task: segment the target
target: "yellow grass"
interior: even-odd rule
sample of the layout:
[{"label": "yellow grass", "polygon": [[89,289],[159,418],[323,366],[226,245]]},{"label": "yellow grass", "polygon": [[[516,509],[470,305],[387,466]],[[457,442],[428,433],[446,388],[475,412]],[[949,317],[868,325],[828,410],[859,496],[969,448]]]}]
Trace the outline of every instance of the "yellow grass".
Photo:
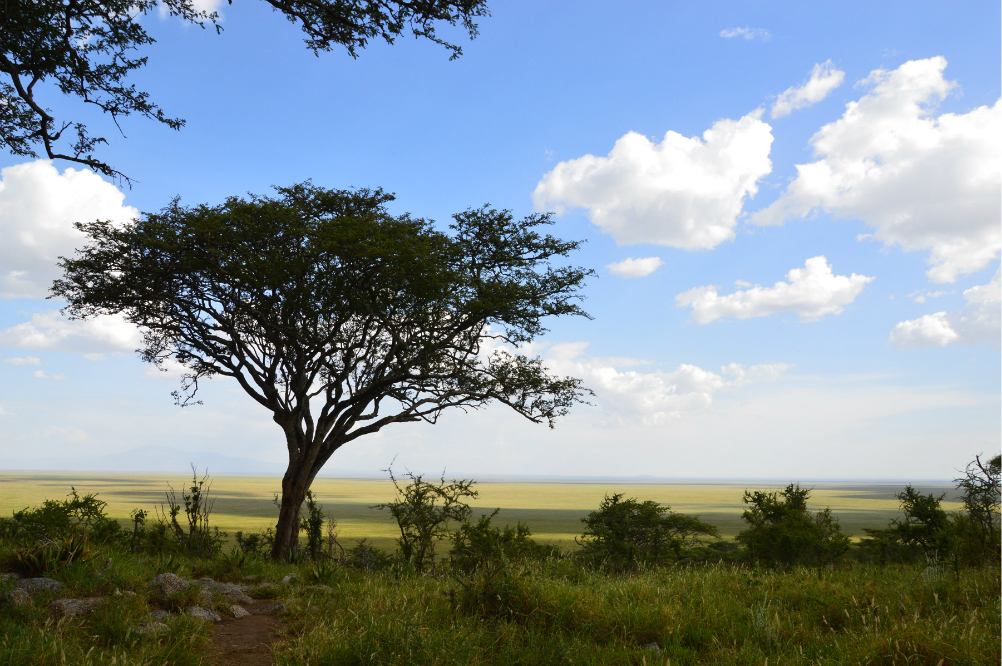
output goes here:
[{"label": "yellow grass", "polygon": [[[581,529],[580,518],[597,507],[605,494],[619,493],[642,500],[654,500],[682,513],[695,514],[718,527],[726,538],[741,530],[742,495],[745,489],[779,489],[785,484],[739,483],[698,484],[694,483],[504,482],[484,480],[476,485],[481,497],[473,503],[480,513],[500,506],[499,525],[524,520],[539,539],[569,547]],[[63,499],[73,485],[81,493],[97,493],[108,505],[108,515],[126,521],[132,508],[152,509],[163,501],[168,482],[178,491],[191,481],[191,477],[145,474],[55,473],[0,473],[0,515],[9,516],[13,510],[39,505],[45,499]],[[368,507],[394,499],[394,488],[388,480],[319,478],[312,488],[327,511],[339,520],[342,542],[349,545],[364,537],[381,548],[392,548],[396,529],[386,513]],[[213,476],[210,496],[216,499],[211,523],[227,533],[256,531],[274,525],[277,510],[271,500],[280,489],[280,478],[259,476]],[[903,488],[902,484],[813,484],[812,509],[830,506],[847,533],[856,537],[863,535],[863,527],[885,527],[890,519],[898,515],[898,502],[893,496]],[[939,493],[951,491],[950,485],[920,485],[922,491]],[[945,509],[959,509],[957,502],[944,502]]]}]

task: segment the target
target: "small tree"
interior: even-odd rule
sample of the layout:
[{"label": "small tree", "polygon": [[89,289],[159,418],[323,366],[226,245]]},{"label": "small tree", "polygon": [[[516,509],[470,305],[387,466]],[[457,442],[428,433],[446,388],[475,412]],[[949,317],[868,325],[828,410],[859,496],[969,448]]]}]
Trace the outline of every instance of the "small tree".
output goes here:
[{"label": "small tree", "polygon": [[1000,473],[1002,473],[1002,455],[996,455],[986,463],[981,461],[980,455],[967,465],[963,476],[954,480],[960,491],[965,513],[965,520],[958,523],[959,536],[968,555],[971,559],[983,561],[989,559],[997,561],[1000,557]]},{"label": "small tree", "polygon": [[317,473],[341,446],[395,423],[434,422],[448,408],[475,409],[498,401],[532,421],[551,425],[586,393],[576,378],[550,376],[539,357],[529,358],[512,349],[543,334],[545,316],[586,315],[577,304],[578,289],[592,270],[552,264],[580,246],[538,233],[538,228],[551,223],[550,216],[535,214],[516,221],[509,212],[485,208],[455,214],[449,235],[427,221],[389,214],[385,206],[394,197],[379,190],[326,190],[307,183],[278,189],[279,197],[230,198],[220,206],[181,207],[177,200],[158,214],[148,214],[120,228],[104,220],[77,225],[92,241],[72,259],[62,258],[65,275],[51,291],[69,302],[65,311],[75,319],[119,312],[143,331],[141,358],[159,366],[171,358],[187,369],[176,397],[179,404],[194,404],[200,378],[228,376],[273,416],[289,454],[272,556],[279,558],[297,543],[302,503]]},{"label": "small tree", "polygon": [[743,512],[742,519],[750,526],[735,538],[745,545],[751,558],[773,565],[812,564],[830,563],[847,551],[850,543],[849,537],[841,532],[839,523],[828,507],[815,514],[806,509],[811,489],[800,488],[799,484],[790,484],[781,492],[745,491],[742,501],[750,507]]},{"label": "small tree", "polygon": [[945,495],[922,494],[908,483],[903,491],[895,496],[900,500],[904,519],[895,519],[891,521],[891,527],[895,532],[900,542],[909,545],[917,546],[922,549],[928,559],[934,561],[948,554],[954,546],[954,533],[949,516],[940,506]]},{"label": "small tree", "polygon": [[438,484],[424,481],[422,476],[407,472],[410,482],[402,487],[391,470],[387,470],[397,492],[397,497],[393,502],[376,505],[371,508],[388,509],[398,526],[401,535],[397,540],[403,560],[413,565],[416,571],[423,571],[426,563],[433,563],[436,542],[447,537],[449,521],[467,522],[472,512],[464,499],[478,497],[478,492],[471,487],[476,483],[471,480],[454,480],[450,483],[445,482],[444,473]]},{"label": "small tree", "polygon": [[651,500],[639,502],[634,498],[624,499],[622,493],[605,496],[599,508],[580,520],[586,524],[583,539],[578,542],[583,548],[583,557],[596,563],[602,563],[616,571],[632,570],[641,565],[657,565],[680,555],[683,549],[696,545],[705,537],[718,537],[717,529],[693,516],[675,513],[669,508]]}]

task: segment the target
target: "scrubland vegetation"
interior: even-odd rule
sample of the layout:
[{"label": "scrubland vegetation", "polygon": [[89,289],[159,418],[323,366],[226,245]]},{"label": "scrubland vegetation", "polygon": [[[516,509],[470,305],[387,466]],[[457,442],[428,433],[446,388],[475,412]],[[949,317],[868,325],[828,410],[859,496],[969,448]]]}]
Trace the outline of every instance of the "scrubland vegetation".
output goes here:
[{"label": "scrubland vegetation", "polygon": [[[300,548],[280,562],[267,557],[274,532],[239,533],[230,547],[212,525],[209,485],[201,478],[151,511],[137,509],[127,527],[107,518],[101,498],[76,492],[0,520],[0,567],[7,572],[57,579],[66,589],[42,591],[27,599],[14,595],[15,578],[6,577],[0,590],[0,664],[210,664],[212,624],[177,611],[194,599],[160,598],[147,591],[152,578],[169,570],[185,578],[272,584],[252,589],[251,594],[285,601],[282,630],[272,649],[275,664],[738,664],[995,664],[1000,661],[999,459],[975,463],[958,482],[965,508],[954,513],[941,510],[941,497],[903,488],[900,517],[853,544],[829,510],[808,511],[809,489],[793,484],[778,492],[746,492],[745,528],[734,541],[719,539],[714,526],[647,500],[611,494],[584,520],[578,548],[571,552],[534,540],[528,524],[504,525],[499,511],[474,519],[466,503],[478,493],[473,481],[428,481],[416,475],[399,482],[397,499],[382,506],[394,519],[400,535],[395,553],[377,549],[364,542],[342,543],[336,522],[312,496],[302,509]],[[94,612],[56,619],[47,606],[56,597],[105,597],[105,603]],[[162,633],[142,632],[143,621],[156,609],[173,610]]]}]

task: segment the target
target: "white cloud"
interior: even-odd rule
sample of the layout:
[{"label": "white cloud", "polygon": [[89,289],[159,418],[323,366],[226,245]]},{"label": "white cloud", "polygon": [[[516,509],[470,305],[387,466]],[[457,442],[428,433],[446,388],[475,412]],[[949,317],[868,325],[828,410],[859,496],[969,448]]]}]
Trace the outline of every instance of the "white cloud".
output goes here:
[{"label": "white cloud", "polygon": [[0,298],[45,298],[53,280],[61,275],[56,263],[59,256],[72,256],[76,248],[84,244],[85,236],[72,227],[73,223],[102,219],[122,223],[139,216],[135,208],[123,205],[124,194],[89,170],[78,171],[68,167],[62,174],[46,159],[4,168],[0,173],[0,258]]},{"label": "white cloud", "polygon": [[968,302],[961,310],[950,313],[943,311],[898,323],[889,335],[889,342],[897,348],[925,348],[955,344],[972,344],[987,343],[998,350],[1002,336],[1002,285],[1000,281],[1000,267],[990,283],[965,290],[963,295]]},{"label": "white cloud", "polygon": [[754,382],[775,380],[790,367],[783,363],[758,365],[747,368],[735,363],[722,367],[719,374],[688,364],[683,364],[671,372],[656,371],[646,372],[619,369],[617,359],[581,357],[589,344],[583,342],[555,344],[545,356],[546,365],[555,373],[580,378],[586,386],[594,391],[599,405],[616,415],[621,421],[641,420],[644,424],[657,424],[669,418],[678,418],[686,413],[705,409],[711,405],[716,392],[744,386]]},{"label": "white cloud", "polygon": [[789,115],[792,111],[808,107],[822,100],[833,90],[842,84],[845,75],[843,71],[836,69],[832,61],[828,60],[824,63],[815,64],[813,68],[808,81],[799,87],[791,87],[779,95],[771,110],[771,118],[778,118]]},{"label": "white cloud", "polygon": [[566,207],[587,208],[589,219],[621,244],[647,243],[689,249],[709,249],[734,236],[733,230],[746,198],[757,194],[759,180],[771,172],[770,150],[773,139],[770,126],[761,120],[761,109],[736,120],[726,119],[718,121],[700,137],[688,138],[670,130],[660,144],[633,131],[619,138],[606,158],[589,155],[559,163],[540,180],[532,196],[537,210],[553,209],[560,215]]},{"label": "white cloud", "polygon": [[15,357],[4,359],[3,362],[9,364],[17,366],[30,365],[37,366],[41,364],[41,360],[36,357],[28,356],[26,357]]},{"label": "white cloud", "polygon": [[[676,296],[676,306],[681,307],[691,307],[693,319],[701,325],[723,317],[732,317],[743,319],[768,315],[779,312],[796,312],[802,321],[814,321],[827,314],[840,314],[845,306],[852,302],[873,278],[853,273],[850,277],[834,275],[824,255],[807,259],[804,269],[792,269],[786,276],[788,282],[779,281],[772,287],[751,286],[724,296],[719,295],[715,286],[697,287]],[[748,285],[745,281],[738,281],[739,286]]]},{"label": "white cloud", "polygon": [[861,83],[873,88],[858,101],[849,103],[841,119],[822,127],[810,141],[819,160],[797,167],[797,176],[777,201],[752,217],[760,225],[780,224],[791,218],[807,216],[815,208],[829,211],[838,218],[858,218],[874,228],[874,236],[888,246],[896,244],[909,251],[928,250],[930,267],[927,274],[933,282],[954,282],[958,276],[980,270],[997,257],[1002,246],[1002,151],[1002,99],[992,107],[982,106],[963,114],[946,113],[933,117],[931,108],[957,85],[943,78],[946,59],[939,57],[905,63],[893,71],[877,70]]},{"label": "white cloud", "polygon": [[100,316],[84,320],[70,320],[60,315],[58,311],[49,311],[32,315],[30,320],[0,332],[0,347],[81,353],[96,361],[104,353],[131,353],[141,344],[141,334],[136,326],[127,322],[121,315]]},{"label": "white cloud", "polygon": [[634,278],[643,277],[651,274],[665,263],[658,257],[637,258],[637,260],[631,257],[619,262],[607,265],[611,273],[618,276],[626,278]]},{"label": "white cloud", "polygon": [[42,370],[38,370],[34,372],[34,377],[45,380],[49,379],[54,380],[65,380],[66,378],[65,374],[49,375]]},{"label": "white cloud", "polygon": [[767,30],[759,28],[751,28],[747,27],[740,27],[725,29],[719,33],[720,37],[727,39],[731,38],[740,37],[747,40],[760,39],[768,42],[771,38],[771,33]]}]

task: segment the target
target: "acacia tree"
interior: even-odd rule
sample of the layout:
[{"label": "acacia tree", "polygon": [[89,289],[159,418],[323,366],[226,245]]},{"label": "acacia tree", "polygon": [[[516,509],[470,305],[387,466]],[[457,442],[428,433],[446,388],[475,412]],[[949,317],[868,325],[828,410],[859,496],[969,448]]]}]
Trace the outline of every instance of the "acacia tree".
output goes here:
[{"label": "acacia tree", "polygon": [[456,214],[447,235],[425,220],[389,214],[384,205],[394,197],[379,190],[328,190],[305,183],[277,189],[278,197],[229,198],[221,205],[183,208],[177,199],[158,213],[149,213],[119,228],[106,221],[76,223],[91,241],[71,259],[61,258],[64,277],[54,283],[51,293],[69,302],[64,311],[74,318],[120,313],[143,330],[142,359],[160,365],[172,358],[187,369],[175,398],[181,406],[193,402],[202,377],[229,376],[272,415],[283,432],[290,462],[282,482],[282,499],[273,555],[280,556],[296,543],[301,503],[314,478],[333,453],[347,443],[397,422],[435,421],[446,408],[478,408],[496,400],[532,421],[553,423],[587,392],[576,378],[549,376],[540,359],[521,355],[515,347],[542,334],[544,316],[587,315],[578,304],[578,289],[592,270],[552,264],[580,246],[537,231],[552,221],[547,213],[515,220],[510,213],[485,207]]},{"label": "acacia tree", "polygon": [[[37,157],[36,147],[41,146],[47,158],[73,161],[109,176],[126,177],[92,153],[107,138],[91,136],[83,123],[57,119],[38,92],[51,82],[62,95],[74,97],[109,114],[117,126],[120,118],[136,113],[158,121],[173,129],[180,129],[186,121],[166,115],[145,93],[126,81],[129,73],[146,65],[148,59],[135,53],[155,41],[143,28],[142,17],[158,10],[203,28],[208,24],[221,32],[217,13],[200,10],[194,0],[5,0],[0,3],[0,142],[14,155]],[[437,37],[436,24],[461,25],[473,39],[477,34],[476,17],[488,15],[486,0],[263,0],[288,19],[302,27],[307,48],[317,54],[341,45],[353,57],[373,39],[380,38],[391,44],[409,28],[413,36],[426,38],[447,48],[455,59],[462,53],[461,47]]]}]

